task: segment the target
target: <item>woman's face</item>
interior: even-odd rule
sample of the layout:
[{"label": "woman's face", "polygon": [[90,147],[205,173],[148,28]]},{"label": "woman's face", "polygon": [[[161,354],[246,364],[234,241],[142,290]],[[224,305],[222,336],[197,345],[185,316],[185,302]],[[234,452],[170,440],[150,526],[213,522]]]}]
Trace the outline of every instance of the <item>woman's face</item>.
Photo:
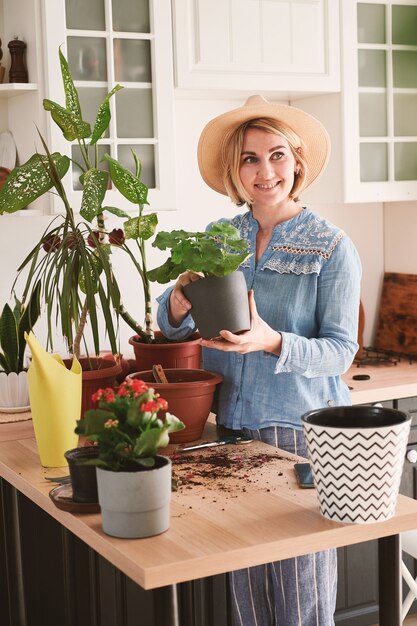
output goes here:
[{"label": "woman's face", "polygon": [[249,128],[245,131],[240,164],[240,175],[241,181],[248,195],[253,201],[253,206],[273,206],[288,201],[288,197],[294,184],[294,174],[297,164],[286,139],[278,135],[255,128]]}]

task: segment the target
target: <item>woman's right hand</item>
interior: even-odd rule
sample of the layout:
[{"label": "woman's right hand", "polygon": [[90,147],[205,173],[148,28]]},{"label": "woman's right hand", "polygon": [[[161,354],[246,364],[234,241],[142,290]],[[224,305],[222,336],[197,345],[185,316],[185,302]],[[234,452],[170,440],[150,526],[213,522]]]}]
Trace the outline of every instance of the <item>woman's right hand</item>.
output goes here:
[{"label": "woman's right hand", "polygon": [[169,312],[170,321],[173,326],[179,326],[188,314],[192,306],[188,299],[184,296],[183,287],[192,282],[194,282],[202,278],[202,275],[191,271],[187,271],[179,276],[170,295],[169,306],[170,311]]}]

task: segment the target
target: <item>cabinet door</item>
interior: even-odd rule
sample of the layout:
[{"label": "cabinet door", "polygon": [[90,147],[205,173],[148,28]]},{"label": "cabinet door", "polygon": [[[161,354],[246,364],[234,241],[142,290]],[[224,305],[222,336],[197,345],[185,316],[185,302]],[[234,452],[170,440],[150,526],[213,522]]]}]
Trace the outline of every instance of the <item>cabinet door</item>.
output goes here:
[{"label": "cabinet door", "polygon": [[344,77],[343,91],[344,109],[344,198],[346,202],[370,202],[414,200],[417,196],[417,2],[406,0],[367,0],[367,2],[342,2]]},{"label": "cabinet door", "polygon": [[254,0],[173,0],[174,14],[176,85],[182,88],[281,92],[286,91],[305,92],[338,91],[340,87],[339,74],[338,2],[331,0],[290,0],[286,1]]},{"label": "cabinet door", "polygon": [[[47,73],[47,97],[61,104],[65,101],[59,64],[58,51],[60,45],[66,57],[79,95],[84,118],[93,126],[97,109],[107,94],[117,83],[124,87],[110,99],[112,118],[107,134],[98,142],[99,159],[106,152],[130,170],[136,170],[131,150],[137,153],[142,163],[142,180],[150,188],[149,201],[152,209],[172,208],[174,203],[173,132],[173,92],[170,0],[145,0],[141,3],[124,0],[43,0]],[[70,155],[74,159],[71,176],[67,175],[64,180],[70,201],[75,209],[80,206],[81,188],[76,162],[80,160],[79,147],[73,144]],[[56,124],[50,120],[49,137],[53,151],[69,154],[69,145]],[[118,193],[109,190],[106,199],[107,204],[129,209]],[[55,210],[62,210],[58,202]]]}]

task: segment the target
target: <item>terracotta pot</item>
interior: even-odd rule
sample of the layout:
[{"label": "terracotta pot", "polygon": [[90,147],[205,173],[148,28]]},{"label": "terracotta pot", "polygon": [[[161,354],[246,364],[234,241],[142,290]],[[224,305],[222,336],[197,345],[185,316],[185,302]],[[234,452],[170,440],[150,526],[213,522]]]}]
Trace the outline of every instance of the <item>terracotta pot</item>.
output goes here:
[{"label": "terracotta pot", "polygon": [[172,465],[169,458],[157,455],[155,467],[132,472],[118,472],[97,468],[98,494],[102,517],[102,526],[105,533],[112,536],[126,538],[139,538],[153,536],[161,533],[169,529],[172,473]]},{"label": "terracotta pot", "polygon": [[168,411],[183,421],[186,429],[170,434],[170,443],[175,443],[195,441],[201,437],[206,422],[210,413],[216,387],[224,379],[220,374],[200,369],[164,369],[168,383],[155,383],[152,370],[137,372],[126,377],[143,380],[148,383],[168,402]]},{"label": "terracotta pot", "polygon": [[110,352],[100,352],[100,356],[107,360],[115,362],[121,364],[121,373],[117,378],[117,382],[119,383],[123,382],[127,375],[131,372],[129,360],[124,358],[122,354],[118,354],[114,355]]},{"label": "terracotta pot", "polygon": [[184,293],[192,305],[191,314],[202,337],[209,339],[218,336],[221,330],[228,330],[237,334],[250,329],[250,316],[248,298],[248,290],[245,278],[242,272],[237,271],[223,277],[214,276],[191,282],[184,287]]},{"label": "terracotta pot", "polygon": [[[81,418],[84,416],[86,410],[97,407],[97,403],[93,403],[91,397],[98,389],[108,387],[115,387],[117,384],[117,379],[120,375],[122,370],[121,365],[112,360],[109,360],[102,357],[80,357],[79,359],[82,369],[82,387]],[[65,359],[64,361],[67,368],[71,368],[71,359]]]},{"label": "terracotta pot", "polygon": [[83,465],[78,462],[83,461],[93,458],[97,458],[98,450],[98,446],[86,445],[88,446],[77,447],[65,452],[64,456],[67,461],[70,475],[73,495],[72,496],[74,502],[89,503],[98,502],[98,496],[96,470],[96,465]]},{"label": "terracotta pot", "polygon": [[133,346],[136,362],[136,371],[143,371],[152,369],[153,365],[157,364],[161,364],[163,368],[191,368],[195,369],[201,367],[201,356],[200,333],[194,333],[188,340],[181,342],[172,342],[164,343],[164,335],[159,331],[155,331],[155,337],[158,343],[146,344],[140,341],[140,337],[136,335],[130,338],[129,343]]}]

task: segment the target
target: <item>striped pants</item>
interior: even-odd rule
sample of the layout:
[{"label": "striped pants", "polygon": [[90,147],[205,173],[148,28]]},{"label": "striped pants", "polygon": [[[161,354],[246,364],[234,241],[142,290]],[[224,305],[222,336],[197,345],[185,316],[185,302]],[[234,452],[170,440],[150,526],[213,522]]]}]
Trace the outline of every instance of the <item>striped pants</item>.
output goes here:
[{"label": "striped pants", "polygon": [[[333,626],[337,587],[337,557],[335,549],[325,551],[231,572],[229,576],[229,583],[231,600],[232,622],[233,626]],[[246,435],[300,456],[307,456],[303,432],[287,428],[270,427],[259,430],[243,429]]]}]

